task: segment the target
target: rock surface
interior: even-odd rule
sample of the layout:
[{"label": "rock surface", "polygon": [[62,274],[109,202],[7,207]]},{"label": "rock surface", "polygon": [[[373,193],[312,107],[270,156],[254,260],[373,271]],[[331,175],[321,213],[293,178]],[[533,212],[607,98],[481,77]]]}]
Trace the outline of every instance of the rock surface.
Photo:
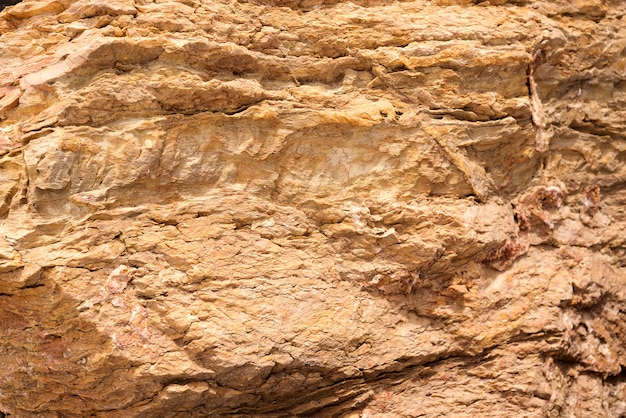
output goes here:
[{"label": "rock surface", "polygon": [[617,417],[626,415],[626,45],[625,4],[619,0],[494,1],[280,0],[235,1],[25,0],[0,14],[0,411],[15,417],[204,417],[208,416],[481,417]]}]

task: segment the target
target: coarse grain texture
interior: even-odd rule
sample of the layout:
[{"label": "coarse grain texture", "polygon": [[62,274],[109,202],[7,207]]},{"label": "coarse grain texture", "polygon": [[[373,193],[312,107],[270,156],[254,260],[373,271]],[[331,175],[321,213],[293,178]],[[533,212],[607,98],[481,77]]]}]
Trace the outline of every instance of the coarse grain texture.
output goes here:
[{"label": "coarse grain texture", "polygon": [[238,417],[618,417],[626,415],[626,45],[625,4],[622,0],[490,1],[287,0],[219,1],[197,0],[26,0],[0,11],[0,412],[21,418]]}]

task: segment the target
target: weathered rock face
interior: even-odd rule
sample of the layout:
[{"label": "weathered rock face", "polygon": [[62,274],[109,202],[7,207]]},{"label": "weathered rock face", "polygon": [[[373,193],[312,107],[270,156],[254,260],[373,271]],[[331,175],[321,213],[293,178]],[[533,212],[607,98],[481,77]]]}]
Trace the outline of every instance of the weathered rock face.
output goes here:
[{"label": "weathered rock face", "polygon": [[496,1],[445,0],[398,2],[361,0],[353,2],[307,0],[251,2],[92,0],[26,0],[0,13],[0,411],[19,417],[123,417],[284,416],[618,417],[626,414],[626,244],[626,44],[625,5],[621,0]]}]

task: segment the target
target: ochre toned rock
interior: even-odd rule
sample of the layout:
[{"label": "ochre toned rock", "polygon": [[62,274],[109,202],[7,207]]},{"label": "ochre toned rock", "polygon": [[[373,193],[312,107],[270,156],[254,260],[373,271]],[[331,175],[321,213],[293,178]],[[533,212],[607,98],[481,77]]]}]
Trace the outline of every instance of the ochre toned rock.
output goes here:
[{"label": "ochre toned rock", "polygon": [[279,416],[354,417],[618,417],[626,414],[626,164],[626,6],[621,0],[495,1],[445,0],[269,1],[25,0],[0,13],[0,411],[14,417],[150,417]]}]

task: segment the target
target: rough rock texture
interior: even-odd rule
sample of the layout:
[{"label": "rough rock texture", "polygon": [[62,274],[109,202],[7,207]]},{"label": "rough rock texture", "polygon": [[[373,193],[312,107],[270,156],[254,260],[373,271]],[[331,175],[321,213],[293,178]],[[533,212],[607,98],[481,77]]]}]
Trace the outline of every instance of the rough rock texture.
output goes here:
[{"label": "rough rock texture", "polygon": [[207,416],[486,417],[618,417],[626,415],[626,42],[625,3],[620,0],[491,1],[283,0],[231,1],[27,0],[0,12],[0,411],[18,417],[203,417]]}]

